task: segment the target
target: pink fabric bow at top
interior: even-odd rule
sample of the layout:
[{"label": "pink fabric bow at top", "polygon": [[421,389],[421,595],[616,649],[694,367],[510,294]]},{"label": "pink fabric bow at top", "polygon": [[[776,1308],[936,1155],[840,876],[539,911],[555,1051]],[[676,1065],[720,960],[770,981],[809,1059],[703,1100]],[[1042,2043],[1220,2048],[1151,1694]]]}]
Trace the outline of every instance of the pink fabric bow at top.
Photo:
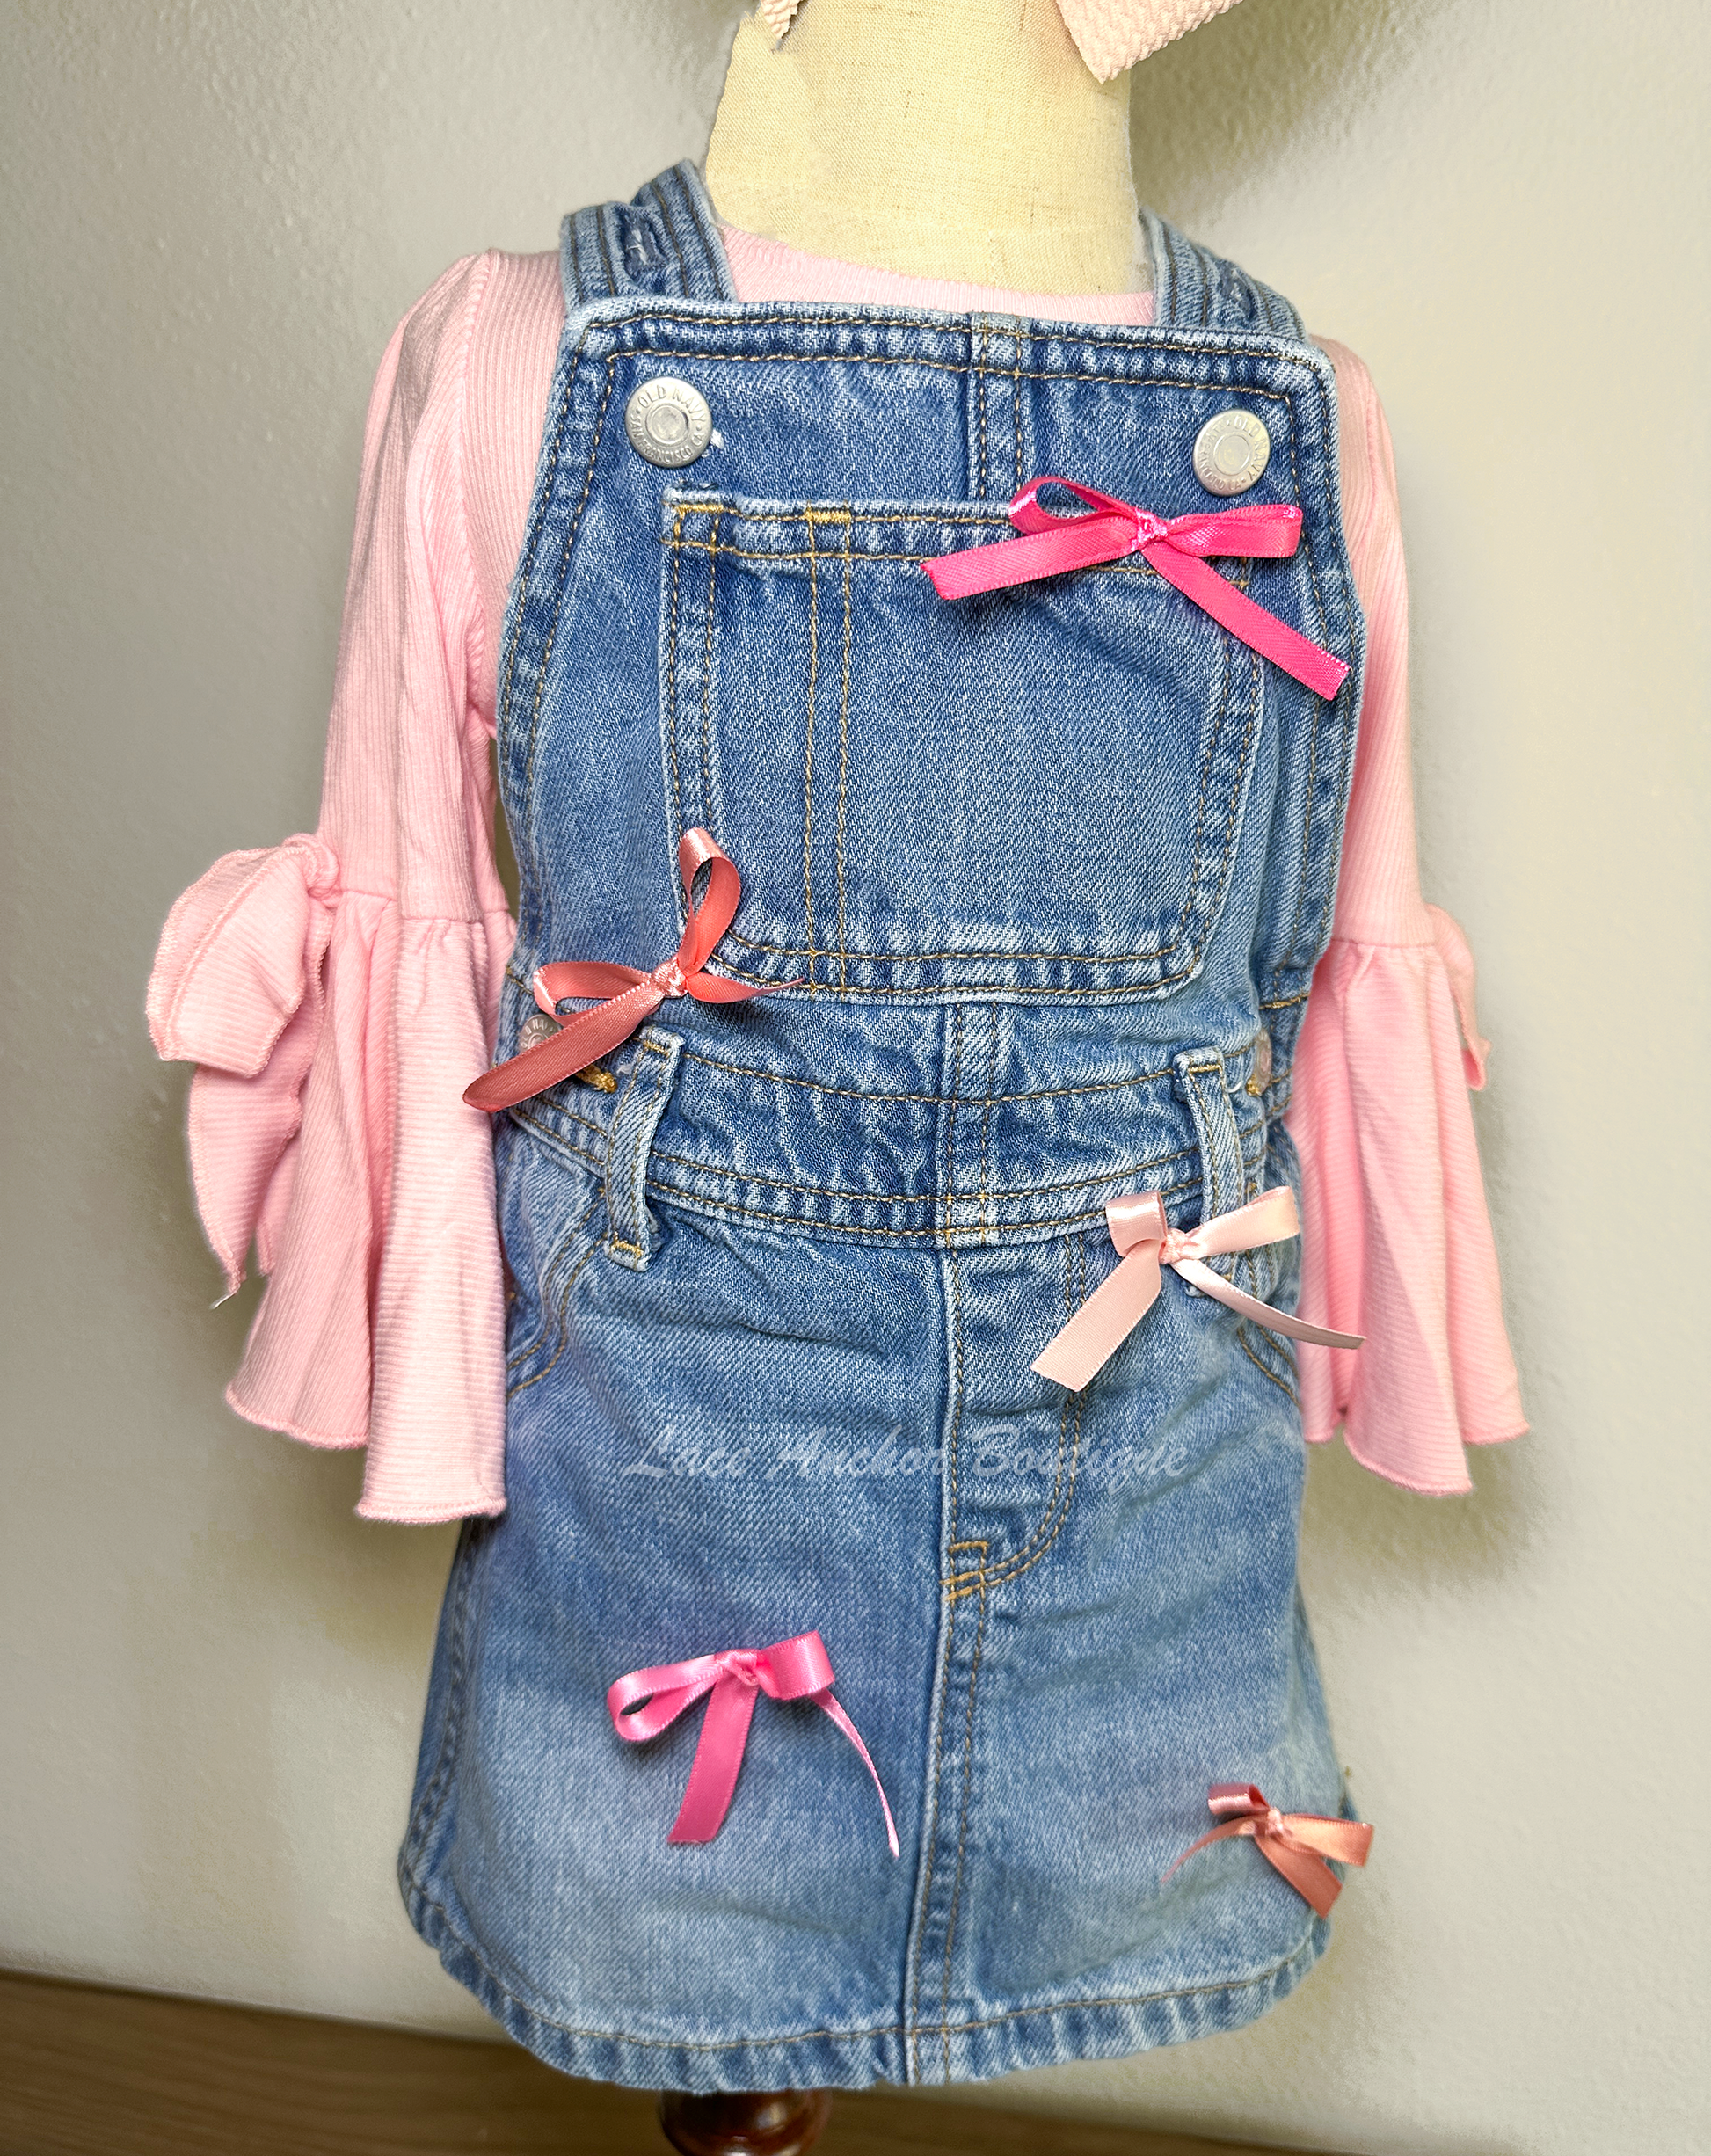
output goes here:
[{"label": "pink fabric bow at top", "polygon": [[835,1723],[865,1763],[880,1800],[891,1855],[900,1853],[894,1822],[876,1767],[858,1732],[832,1693],[834,1674],[819,1635],[813,1630],[758,1651],[732,1650],[629,1672],[611,1685],[606,1701],[615,1730],[624,1740],[640,1744],[660,1733],[704,1694],[711,1693],[681,1806],[667,1839],[673,1844],[710,1842],[719,1832],[734,1792],[758,1692],[779,1701],[812,1700]]},{"label": "pink fabric bow at top", "polygon": [[[1235,4],[1235,0],[1057,0],[1062,19],[1092,74],[1100,81],[1108,81],[1139,60]],[[802,0],[759,0],[759,13],[775,39],[783,40],[802,4]]]},{"label": "pink fabric bow at top", "polygon": [[[1299,544],[1302,514],[1292,505],[1258,504],[1168,519],[1064,478],[1047,476],[1034,479],[1012,499],[1009,517],[1023,536],[949,553],[921,564],[941,599],[956,600],[1140,554],[1148,564],[1232,634],[1322,697],[1334,697],[1350,671],[1348,666],[1252,601],[1207,564],[1206,556],[1289,558]],[[1039,505],[1041,489],[1061,486],[1088,506],[1091,514],[1059,516]]]},{"label": "pink fabric bow at top", "polygon": [[[689,904],[688,923],[675,955],[647,972],[620,964],[594,961],[555,962],[538,968],[530,982],[537,1005],[560,1029],[557,1035],[490,1069],[466,1089],[462,1097],[470,1104],[491,1114],[532,1096],[593,1065],[630,1037],[667,998],[687,994],[707,1004],[745,1001],[788,984],[747,985],[710,975],[702,970],[734,918],[740,898],[741,880],[734,864],[703,828],[684,833],[678,848],[679,870]],[[560,999],[602,997],[593,1009],[562,1017],[556,1008]],[[693,898],[696,876],[704,865],[710,873],[700,905]]]},{"label": "pink fabric bow at top", "polygon": [[1209,1809],[1221,1822],[1182,1854],[1163,1876],[1161,1885],[1194,1855],[1214,1842],[1234,1838],[1250,1838],[1268,1861],[1321,1918],[1328,1915],[1343,1886],[1326,1861],[1327,1858],[1363,1868],[1365,1864],[1374,1830],[1370,1825],[1319,1815],[1285,1814],[1272,1807],[1255,1784],[1212,1784],[1208,1797]]},{"label": "pink fabric bow at top", "polygon": [[1300,1235],[1300,1222],[1292,1191],[1285,1185],[1272,1189],[1243,1206],[1184,1231],[1169,1228],[1162,1199],[1157,1192],[1131,1192],[1110,1201],[1106,1209],[1110,1236],[1122,1261],[1030,1366],[1038,1373],[1076,1392],[1087,1385],[1137,1325],[1161,1291],[1161,1267],[1167,1265],[1205,1293],[1246,1318],[1296,1339],[1343,1349],[1358,1349],[1364,1337],[1306,1323],[1239,1290],[1203,1262],[1207,1257],[1258,1248]]}]

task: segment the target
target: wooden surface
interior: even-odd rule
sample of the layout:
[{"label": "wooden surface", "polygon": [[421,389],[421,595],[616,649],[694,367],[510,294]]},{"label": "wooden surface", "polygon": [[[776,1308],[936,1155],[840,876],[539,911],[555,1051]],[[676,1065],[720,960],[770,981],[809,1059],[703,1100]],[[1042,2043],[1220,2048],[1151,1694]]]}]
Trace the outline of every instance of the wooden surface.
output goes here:
[{"label": "wooden surface", "polygon": [[[406,2034],[344,2022],[0,1975],[0,2156],[457,2156],[471,2151],[484,2156],[669,2156],[649,2095],[559,2076],[515,2046]],[[1253,2147],[1162,2136],[897,2094],[840,2094],[819,2150],[825,2156],[1262,2156]]]}]

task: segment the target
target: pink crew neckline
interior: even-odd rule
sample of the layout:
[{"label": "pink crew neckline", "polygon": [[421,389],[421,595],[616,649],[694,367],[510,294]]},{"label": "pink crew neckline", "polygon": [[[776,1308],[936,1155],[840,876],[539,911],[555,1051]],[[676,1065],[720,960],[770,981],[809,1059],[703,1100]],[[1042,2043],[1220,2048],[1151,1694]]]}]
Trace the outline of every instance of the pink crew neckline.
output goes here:
[{"label": "pink crew neckline", "polygon": [[724,223],[720,229],[734,286],[740,300],[847,301],[879,304],[892,303],[959,314],[1000,314],[1037,319],[1143,327],[1154,322],[1154,295],[1150,290],[1111,295],[1031,293],[1014,288],[914,276],[815,255]]}]

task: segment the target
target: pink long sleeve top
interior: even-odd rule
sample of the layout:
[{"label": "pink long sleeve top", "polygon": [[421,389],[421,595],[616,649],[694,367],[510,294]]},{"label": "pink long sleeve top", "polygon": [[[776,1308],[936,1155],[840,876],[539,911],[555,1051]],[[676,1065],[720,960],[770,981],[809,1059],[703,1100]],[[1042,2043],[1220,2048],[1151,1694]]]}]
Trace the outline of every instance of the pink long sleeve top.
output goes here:
[{"label": "pink long sleeve top", "polygon": [[[368,1447],[362,1515],[421,1523],[504,1509],[504,1300],[488,1118],[460,1096],[491,1060],[501,974],[514,936],[492,850],[496,657],[509,583],[521,543],[564,310],[557,256],[488,253],[454,265],[410,312],[387,347],[372,394],[317,832],[221,859],[172,908],[150,983],[148,1016],[161,1055],[194,1062],[188,1140],[198,1203],[212,1249],[235,1292],[252,1243],[269,1283],[228,1401],[241,1416],[323,1447]],[[1361,1351],[1300,1351],[1305,1433],[1321,1442],[1339,1426],[1360,1461],[1410,1490],[1449,1494],[1470,1488],[1463,1449],[1524,1431],[1466,1089],[1482,1085],[1487,1049],[1474,1019],[1472,958],[1459,928],[1419,893],[1409,774],[1406,587],[1390,441],[1371,379],[1352,353],[1328,342],[1338,381],[1345,531],[1369,632],[1368,667],[1333,939],[1311,994],[1289,1118],[1304,1167],[1304,1315],[1368,1337]],[[1108,322],[1151,320],[1150,295],[1093,299],[993,291],[853,268],[727,230],[732,271],[742,298],[841,298]]]}]

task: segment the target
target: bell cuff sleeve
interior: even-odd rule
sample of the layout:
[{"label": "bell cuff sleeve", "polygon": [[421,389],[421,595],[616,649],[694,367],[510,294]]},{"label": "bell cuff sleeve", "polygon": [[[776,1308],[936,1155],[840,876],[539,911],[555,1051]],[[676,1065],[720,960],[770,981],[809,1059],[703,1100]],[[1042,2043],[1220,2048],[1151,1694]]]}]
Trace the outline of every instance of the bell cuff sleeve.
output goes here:
[{"label": "bell cuff sleeve", "polygon": [[1409,1490],[1446,1496],[1471,1489],[1463,1446],[1508,1440],[1526,1430],[1503,1316],[1498,1271],[1467,1093],[1484,1085],[1490,1047],[1477,1029],[1473,956],[1459,924],[1420,897],[1409,757],[1407,589],[1390,437],[1369,375],[1351,353],[1327,342],[1338,377],[1345,526],[1369,637],[1363,706],[1332,942],[1316,972],[1296,1060],[1289,1125],[1302,1160],[1303,1312],[1315,1322],[1366,1336],[1358,1353],[1308,1345],[1300,1349],[1303,1421],[1308,1440],[1326,1441],[1340,1425],[1350,1450],[1364,1465]]},{"label": "bell cuff sleeve", "polygon": [[[1364,1465],[1411,1490],[1448,1496],[1471,1489],[1462,1446],[1513,1439],[1526,1428],[1503,1321],[1498,1272],[1466,1088],[1474,1052],[1459,1023],[1453,977],[1438,945],[1374,946],[1337,938],[1318,970],[1300,1046],[1291,1129],[1303,1158],[1303,1308],[1315,1322],[1366,1335],[1358,1354],[1307,1345],[1300,1350],[1303,1423],[1309,1441],[1325,1441],[1341,1424],[1350,1452]],[[1460,931],[1445,914],[1440,919],[1465,957]]]},{"label": "bell cuff sleeve", "polygon": [[482,921],[404,920],[392,904],[358,893],[342,906],[329,951],[325,1022],[305,1092],[296,1168],[273,1235],[257,1243],[270,1283],[228,1402],[244,1418],[322,1446],[368,1446],[360,1514],[375,1519],[430,1521],[503,1509],[503,1291],[495,1242],[491,1122],[462,1102],[462,1090],[487,1063],[497,992],[513,931],[503,911]]}]

